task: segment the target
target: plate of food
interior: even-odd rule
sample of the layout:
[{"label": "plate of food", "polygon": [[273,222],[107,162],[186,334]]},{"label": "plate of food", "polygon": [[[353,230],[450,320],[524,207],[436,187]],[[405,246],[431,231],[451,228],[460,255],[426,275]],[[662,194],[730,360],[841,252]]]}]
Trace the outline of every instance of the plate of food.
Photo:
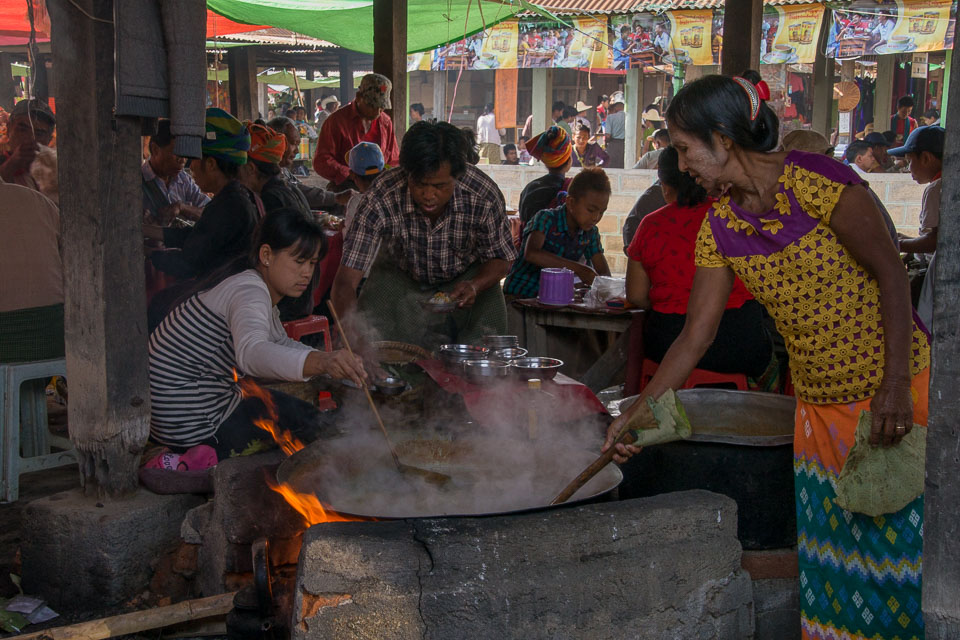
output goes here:
[{"label": "plate of food", "polygon": [[428,311],[434,313],[450,313],[457,309],[458,301],[454,299],[447,293],[442,291],[436,293],[427,300],[420,302],[421,306]]}]

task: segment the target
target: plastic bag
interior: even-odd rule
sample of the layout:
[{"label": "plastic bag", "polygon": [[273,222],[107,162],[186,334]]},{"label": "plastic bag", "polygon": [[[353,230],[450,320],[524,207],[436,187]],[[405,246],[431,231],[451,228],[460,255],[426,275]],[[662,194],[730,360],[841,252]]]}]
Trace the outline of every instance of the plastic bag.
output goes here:
[{"label": "plastic bag", "polygon": [[586,306],[593,308],[598,308],[605,307],[608,300],[625,297],[625,278],[618,278],[606,276],[596,276],[589,291],[585,295],[583,301]]},{"label": "plastic bag", "polygon": [[899,511],[924,491],[924,478],[926,438],[926,428],[916,425],[896,446],[885,448],[880,446],[872,447],[869,442],[872,419],[871,412],[862,411],[855,431],[855,440],[837,480],[835,503],[844,509],[874,517]]}]

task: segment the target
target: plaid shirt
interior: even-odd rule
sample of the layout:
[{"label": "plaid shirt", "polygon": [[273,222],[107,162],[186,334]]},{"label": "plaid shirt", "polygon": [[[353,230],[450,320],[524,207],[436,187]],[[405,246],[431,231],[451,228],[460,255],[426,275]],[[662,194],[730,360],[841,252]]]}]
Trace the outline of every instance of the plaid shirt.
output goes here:
[{"label": "plaid shirt", "polygon": [[[582,257],[590,260],[596,253],[603,253],[599,232],[596,226],[588,232],[579,229],[571,235],[567,220],[567,212],[565,204],[559,207],[540,211],[524,226],[523,239],[524,246],[533,230],[544,233],[543,250],[568,260],[579,261]],[[504,283],[504,293],[524,298],[538,296],[541,267],[521,259],[515,262]]]},{"label": "plaid shirt", "polygon": [[491,178],[469,164],[466,173],[458,179],[445,213],[434,223],[418,211],[409,191],[407,173],[400,168],[392,169],[383,174],[361,198],[356,217],[344,242],[343,265],[365,272],[372,263],[381,245],[387,259],[421,283],[430,284],[445,282],[460,276],[471,264],[497,259],[512,261],[518,256],[511,237],[503,195]]}]

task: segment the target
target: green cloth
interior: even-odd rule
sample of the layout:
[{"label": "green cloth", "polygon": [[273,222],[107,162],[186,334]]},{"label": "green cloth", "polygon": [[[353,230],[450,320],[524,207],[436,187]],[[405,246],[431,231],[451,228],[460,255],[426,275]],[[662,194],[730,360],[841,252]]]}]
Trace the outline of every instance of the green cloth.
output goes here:
[{"label": "green cloth", "polygon": [[[667,390],[657,401],[648,396],[645,401],[651,409],[656,425],[651,428],[643,428],[640,424],[633,431],[636,438],[635,446],[649,446],[689,438],[692,432],[691,426],[683,407],[673,390]],[[643,413],[638,411],[631,423],[637,420]]]},{"label": "green cloth", "polygon": [[0,363],[8,363],[25,362],[63,358],[65,353],[64,332],[64,308],[62,304],[0,312],[0,336],[4,336],[0,343]]},{"label": "green cloth", "polygon": [[446,314],[436,314],[423,309],[419,302],[427,300],[439,291],[449,292],[460,282],[474,276],[481,266],[477,262],[457,278],[441,284],[427,285],[420,283],[387,260],[378,257],[362,287],[358,300],[358,310],[379,335],[375,339],[412,343],[431,351],[446,343],[479,344],[484,335],[503,335],[506,331],[506,308],[503,293],[499,284],[480,292],[473,306]]},{"label": "green cloth", "polygon": [[[331,42],[349,50],[373,54],[373,0],[207,0],[207,8],[235,22],[277,27]],[[485,3],[482,12],[476,3],[444,0],[410,0],[407,4],[407,53],[413,53],[431,50],[441,45],[457,41],[510,18],[522,9],[520,3]]]},{"label": "green cloth", "polygon": [[897,512],[924,492],[924,480],[926,439],[926,428],[917,425],[894,447],[871,446],[869,442],[872,420],[871,412],[861,411],[855,434],[855,440],[837,480],[835,503],[842,508],[874,517]]}]

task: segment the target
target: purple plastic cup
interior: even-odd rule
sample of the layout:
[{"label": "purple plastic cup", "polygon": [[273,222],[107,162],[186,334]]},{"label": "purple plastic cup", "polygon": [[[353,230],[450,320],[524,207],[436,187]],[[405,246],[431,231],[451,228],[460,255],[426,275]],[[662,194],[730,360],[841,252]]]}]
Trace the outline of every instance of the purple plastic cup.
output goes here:
[{"label": "purple plastic cup", "polygon": [[574,272],[565,268],[542,268],[540,276],[538,301],[543,304],[552,305],[563,305],[572,304],[574,297]]}]

